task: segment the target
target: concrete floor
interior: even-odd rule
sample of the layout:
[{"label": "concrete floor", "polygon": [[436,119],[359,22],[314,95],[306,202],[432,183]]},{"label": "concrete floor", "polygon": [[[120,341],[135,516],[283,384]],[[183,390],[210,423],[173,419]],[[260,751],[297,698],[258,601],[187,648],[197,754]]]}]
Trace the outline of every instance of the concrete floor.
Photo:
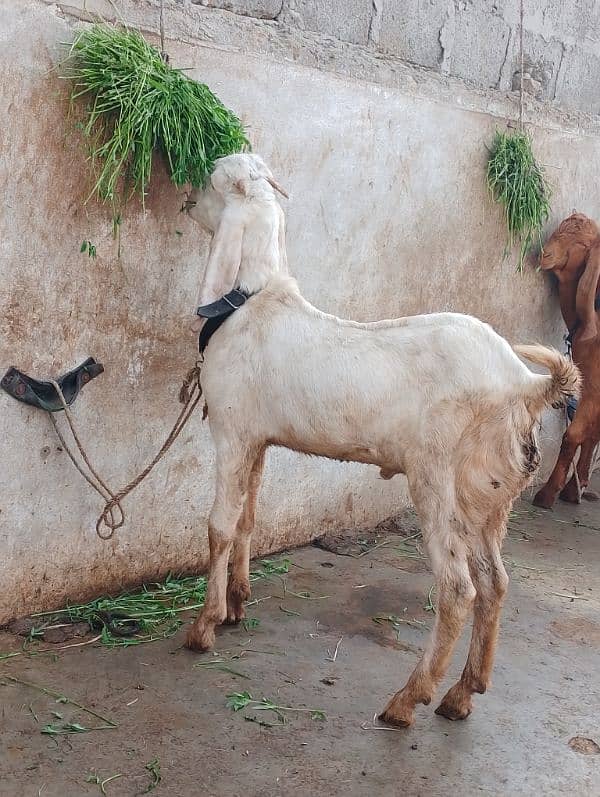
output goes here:
[{"label": "concrete floor", "polygon": [[[399,535],[384,535],[388,543],[357,559],[310,547],[290,552],[293,565],[286,579],[288,590],[309,592],[314,601],[283,594],[280,579],[257,583],[253,597],[266,598],[248,612],[261,620],[257,629],[223,628],[218,635],[218,651],[224,657],[243,654],[229,664],[239,675],[197,665],[208,660],[182,649],[183,629],[172,639],[115,651],[91,645],[61,652],[56,656],[20,657],[0,662],[0,797],[65,797],[100,794],[100,785],[85,782],[91,772],[103,779],[122,774],[104,786],[107,796],[142,794],[152,780],[144,765],[158,757],[163,780],[152,793],[158,797],[316,795],[559,795],[600,795],[600,755],[575,752],[568,742],[579,735],[600,742],[600,506],[557,506],[555,513],[544,513],[523,502],[516,507],[505,549],[511,584],[503,618],[493,686],[486,695],[476,697],[474,713],[465,722],[451,723],[434,715],[433,706],[419,707],[415,726],[405,731],[371,729],[373,716],[405,681],[424,643],[432,615],[424,609],[432,579],[425,561],[404,557]],[[57,710],[68,720],[87,723],[90,718],[29,687],[5,681],[7,674],[54,689],[118,722],[118,728],[50,739],[39,732]],[[266,728],[225,707],[227,694],[245,690],[287,706],[318,708],[327,714],[326,722],[290,712],[286,724]],[[464,634],[443,688],[457,679],[465,659],[469,635]],[[399,625],[399,633],[388,623],[376,624],[372,616],[394,614],[416,623]],[[6,633],[0,635],[0,650],[19,650],[20,641]],[[246,710],[246,715],[273,723],[275,715]]]}]

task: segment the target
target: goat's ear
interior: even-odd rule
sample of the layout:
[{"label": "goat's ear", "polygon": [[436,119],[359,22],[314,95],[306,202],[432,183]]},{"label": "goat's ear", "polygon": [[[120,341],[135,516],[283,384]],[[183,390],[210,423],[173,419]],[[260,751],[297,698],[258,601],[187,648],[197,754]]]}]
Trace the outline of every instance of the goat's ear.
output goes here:
[{"label": "goat's ear", "polygon": [[577,318],[582,327],[581,340],[587,340],[593,338],[598,334],[598,326],[595,305],[596,293],[600,276],[600,243],[596,243],[589,251],[586,266],[577,286],[576,303]]},{"label": "goat's ear", "polygon": [[243,223],[234,209],[225,207],[211,243],[210,252],[199,294],[198,301],[199,306],[208,304],[220,298],[233,289],[238,275],[241,261],[243,233]]}]

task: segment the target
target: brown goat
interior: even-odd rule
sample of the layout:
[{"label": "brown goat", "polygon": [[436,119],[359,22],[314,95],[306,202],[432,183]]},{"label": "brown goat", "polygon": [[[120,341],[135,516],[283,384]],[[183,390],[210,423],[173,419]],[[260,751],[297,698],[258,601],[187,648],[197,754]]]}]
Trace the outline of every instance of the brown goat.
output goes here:
[{"label": "brown goat", "polygon": [[[588,484],[592,459],[600,438],[600,321],[596,307],[596,299],[600,285],[600,229],[594,221],[580,213],[574,213],[560,224],[544,247],[540,261],[541,269],[555,273],[558,280],[561,311],[568,330],[572,348],[572,356],[583,376],[582,394],[573,420],[564,434],[557,462],[546,484],[538,492],[532,501],[536,506],[551,508],[558,494],[563,501],[580,503],[582,495],[589,500],[597,500],[598,496],[586,490]],[[578,448],[580,453],[576,468],[567,483],[569,471]]]}]

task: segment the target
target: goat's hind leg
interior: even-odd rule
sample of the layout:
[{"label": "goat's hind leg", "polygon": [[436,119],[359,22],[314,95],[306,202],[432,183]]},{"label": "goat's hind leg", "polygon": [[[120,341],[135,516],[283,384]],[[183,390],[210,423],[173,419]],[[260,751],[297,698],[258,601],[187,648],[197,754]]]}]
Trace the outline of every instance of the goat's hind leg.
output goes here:
[{"label": "goat's hind leg", "polygon": [[226,597],[228,561],[235,537],[236,528],[243,510],[251,470],[256,454],[242,447],[232,453],[231,446],[224,452],[217,447],[217,475],[215,500],[210,514],[208,527],[210,559],[206,594],[204,608],[189,630],[186,639],[186,646],[194,650],[205,651],[213,648],[215,639],[215,626],[224,622],[227,616],[227,601]]},{"label": "goat's hind leg", "polygon": [[542,508],[551,509],[557,496],[564,489],[573,459],[579,447],[585,439],[587,431],[585,421],[579,422],[577,413],[574,420],[569,426],[563,436],[559,455],[554,468],[547,482],[535,495],[532,504]]},{"label": "goat's hind leg", "polygon": [[477,594],[475,599],[472,637],[467,662],[460,679],[447,693],[435,713],[452,720],[465,719],[472,711],[472,693],[483,694],[489,686],[499,628],[499,623],[502,606],[508,585],[508,577],[501,558],[500,543],[504,536],[509,509],[506,507],[493,516],[477,546],[469,556],[469,569]]},{"label": "goat's hind leg", "polygon": [[247,494],[242,513],[237,525],[231,568],[227,589],[227,612],[226,623],[235,624],[244,619],[245,613],[244,603],[250,598],[251,593],[249,577],[249,568],[251,537],[254,526],[256,504],[264,465],[265,451],[264,448],[254,462],[250,474]]},{"label": "goat's hind leg", "polygon": [[466,549],[460,534],[458,523],[453,513],[453,496],[448,496],[445,502],[443,496],[435,496],[433,501],[423,501],[412,489],[414,503],[421,519],[423,535],[429,553],[436,582],[438,600],[435,624],[423,655],[404,687],[392,697],[379,719],[387,723],[401,727],[408,727],[414,721],[414,709],[417,703],[429,704],[437,685],[447,669],[452,652],[472,606],[476,592],[469,573]]},{"label": "goat's hind leg", "polygon": [[576,466],[570,479],[562,490],[559,495],[560,499],[566,502],[571,503],[579,504],[583,495],[588,500],[598,500],[598,496],[594,493],[586,491],[589,481],[589,475],[593,456],[598,442],[597,438],[590,436],[585,439],[580,448],[580,455]]}]

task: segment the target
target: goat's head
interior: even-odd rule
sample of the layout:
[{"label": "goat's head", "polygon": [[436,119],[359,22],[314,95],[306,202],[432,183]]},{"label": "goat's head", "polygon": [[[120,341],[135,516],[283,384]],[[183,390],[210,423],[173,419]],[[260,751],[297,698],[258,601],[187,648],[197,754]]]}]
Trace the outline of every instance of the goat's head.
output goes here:
[{"label": "goat's head", "polygon": [[267,184],[288,199],[288,195],[284,190],[275,180],[272,173],[260,156],[248,153],[242,153],[224,157],[217,160],[211,178],[212,188],[225,199],[229,196],[239,195],[250,198],[262,196],[267,190],[267,196],[272,194],[265,184]]},{"label": "goat's head", "polygon": [[594,221],[582,213],[574,213],[565,219],[553,233],[544,246],[540,258],[540,269],[555,273],[560,282],[568,282],[579,279],[585,267],[590,251],[600,240],[600,230]]},{"label": "goat's head", "polygon": [[[237,284],[251,292],[259,290],[274,271],[287,270],[285,250],[284,221],[283,211],[276,200],[274,190],[288,196],[275,181],[272,174],[260,156],[246,153],[223,157],[216,161],[207,189],[193,192],[189,199],[188,206],[189,215],[214,234],[199,296],[199,305],[209,304],[227,293]],[[197,331],[200,322],[196,320],[192,328]]]},{"label": "goat's head", "polygon": [[192,189],[183,207],[193,219],[210,232],[214,233],[218,227],[227,199],[265,198],[265,193],[273,195],[267,184],[288,199],[288,194],[275,180],[272,173],[259,155],[247,153],[243,153],[223,157],[217,160],[209,182],[204,189]]}]

